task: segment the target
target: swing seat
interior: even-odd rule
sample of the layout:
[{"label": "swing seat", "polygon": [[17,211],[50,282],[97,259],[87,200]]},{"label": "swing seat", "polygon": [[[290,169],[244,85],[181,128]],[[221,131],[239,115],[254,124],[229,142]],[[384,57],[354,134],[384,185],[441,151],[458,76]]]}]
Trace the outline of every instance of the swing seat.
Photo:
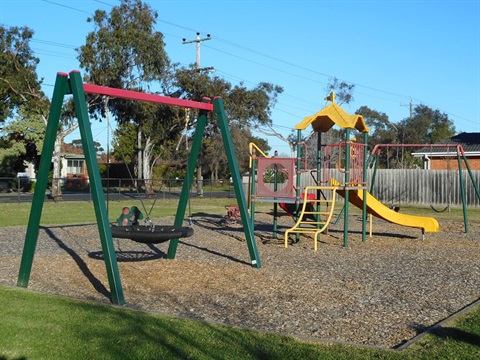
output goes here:
[{"label": "swing seat", "polygon": [[162,225],[150,226],[138,225],[122,226],[112,225],[111,227],[112,237],[129,239],[136,242],[148,244],[158,244],[172,239],[179,238],[189,237],[193,235],[194,231],[192,227],[168,226],[160,226]]},{"label": "swing seat", "polygon": [[150,244],[155,244],[165,242],[172,239],[179,238],[189,237],[193,235],[193,228],[187,227],[175,226],[147,225],[149,226],[139,225],[138,219],[139,220],[143,219],[143,213],[135,206],[130,207],[132,208],[124,207],[121,215],[117,220],[117,224],[111,224],[111,229],[112,237],[129,239],[136,242]]}]

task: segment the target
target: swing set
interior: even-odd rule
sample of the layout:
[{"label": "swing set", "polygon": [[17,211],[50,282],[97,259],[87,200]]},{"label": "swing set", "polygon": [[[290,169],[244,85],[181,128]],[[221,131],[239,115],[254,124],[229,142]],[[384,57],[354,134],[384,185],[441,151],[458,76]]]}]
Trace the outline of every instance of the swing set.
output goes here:
[{"label": "swing set", "polygon": [[184,180],[173,226],[137,225],[141,215],[134,209],[125,208],[126,223],[119,219],[116,227],[109,225],[106,203],[97,161],[86,101],[86,93],[155,103],[199,110],[194,136],[187,162],[187,179],[193,179],[207,120],[209,114],[215,115],[221,132],[234,187],[237,202],[252,266],[256,268],[262,268],[254,235],[253,223],[249,220],[248,208],[241,181],[240,173],[225,112],[223,100],[219,97],[213,99],[205,98],[200,102],[90,84],[84,84],[78,70],[67,73],[57,73],[56,79],[39,167],[38,176],[32,203],[17,283],[19,287],[28,287],[40,225],[51,160],[64,97],[72,94],[80,131],[97,223],[111,294],[111,301],[122,306],[125,302],[113,241],[113,236],[146,243],[154,243],[170,241],[167,255],[167,259],[175,259],[179,238],[193,236],[193,229],[183,225],[187,205],[190,195],[190,183]]}]

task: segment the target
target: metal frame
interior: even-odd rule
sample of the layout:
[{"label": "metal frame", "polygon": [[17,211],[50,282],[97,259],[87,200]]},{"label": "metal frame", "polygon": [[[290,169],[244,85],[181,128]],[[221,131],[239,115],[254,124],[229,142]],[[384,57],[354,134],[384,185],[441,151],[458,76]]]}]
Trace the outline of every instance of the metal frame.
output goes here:
[{"label": "metal frame", "polygon": [[[39,230],[52,154],[61,114],[64,97],[68,95],[73,95],[91,188],[92,196],[111,294],[111,301],[116,304],[123,305],[125,301],[106,207],[106,203],[100,176],[86,102],[86,93],[110,96],[182,107],[200,109],[200,115],[198,119],[192,147],[188,159],[188,171],[187,178],[192,179],[199,155],[208,113],[216,114],[227,155],[228,161],[243,225],[252,266],[256,268],[261,268],[261,263],[254,235],[253,225],[249,219],[247,203],[241,182],[241,178],[222,99],[217,97],[212,102],[206,97],[203,102],[199,102],[163,96],[82,83],[81,74],[77,71],[73,71],[68,74],[64,73],[57,73],[37,179],[22,256],[17,286],[22,287],[28,287]],[[181,226],[183,222],[190,191],[188,182],[184,181],[180,199],[177,209],[174,226]],[[175,259],[179,238],[170,240],[167,259]]]}]

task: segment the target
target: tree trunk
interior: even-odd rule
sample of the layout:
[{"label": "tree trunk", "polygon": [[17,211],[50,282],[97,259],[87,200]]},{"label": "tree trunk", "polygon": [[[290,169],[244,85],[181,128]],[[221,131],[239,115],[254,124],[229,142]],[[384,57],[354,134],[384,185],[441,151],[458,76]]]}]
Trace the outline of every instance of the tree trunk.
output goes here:
[{"label": "tree trunk", "polygon": [[143,174],[146,194],[147,198],[155,198],[155,193],[153,187],[153,166],[155,161],[152,157],[152,152],[154,144],[149,136],[147,137],[143,151]]},{"label": "tree trunk", "polygon": [[141,190],[141,181],[143,173],[143,166],[142,159],[143,161],[142,146],[142,132],[139,126],[137,136],[137,165],[136,169],[137,173],[137,182],[135,185],[138,191],[140,192]]},{"label": "tree trunk", "polygon": [[[197,167],[197,196],[202,197],[203,197],[203,183],[202,168],[199,164]],[[186,180],[188,180],[187,178]]]},{"label": "tree trunk", "polygon": [[212,172],[214,183],[214,185],[217,186],[219,182],[219,178],[218,174],[219,168],[219,163],[216,163],[214,169],[213,174]]},{"label": "tree trunk", "polygon": [[64,138],[77,129],[79,125],[78,122],[67,129],[63,131],[58,131],[56,137],[54,145],[53,162],[52,194],[51,194],[54,201],[59,201],[63,200],[63,197],[60,183],[61,177],[61,150]]},{"label": "tree trunk", "polygon": [[52,183],[51,196],[54,201],[59,201],[63,200],[63,197],[60,183],[61,169],[61,146],[63,142],[64,138],[61,133],[58,133],[54,143],[53,166],[53,172]]}]

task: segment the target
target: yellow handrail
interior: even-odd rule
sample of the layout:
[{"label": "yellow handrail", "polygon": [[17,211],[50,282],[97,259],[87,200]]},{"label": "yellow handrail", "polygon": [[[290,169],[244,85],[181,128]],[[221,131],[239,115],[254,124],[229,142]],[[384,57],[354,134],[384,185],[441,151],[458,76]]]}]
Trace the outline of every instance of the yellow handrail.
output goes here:
[{"label": "yellow handrail", "polygon": [[251,142],[249,144],[249,156],[250,154],[249,161],[249,167],[251,170],[252,166],[252,156],[253,148],[260,152],[263,157],[269,158],[271,156],[269,156],[262,151],[255,143]]},{"label": "yellow handrail", "polygon": [[260,152],[263,156],[268,158],[269,156],[262,151],[255,143],[251,142],[249,144],[249,154],[252,155],[252,151],[254,146],[256,150]]}]

